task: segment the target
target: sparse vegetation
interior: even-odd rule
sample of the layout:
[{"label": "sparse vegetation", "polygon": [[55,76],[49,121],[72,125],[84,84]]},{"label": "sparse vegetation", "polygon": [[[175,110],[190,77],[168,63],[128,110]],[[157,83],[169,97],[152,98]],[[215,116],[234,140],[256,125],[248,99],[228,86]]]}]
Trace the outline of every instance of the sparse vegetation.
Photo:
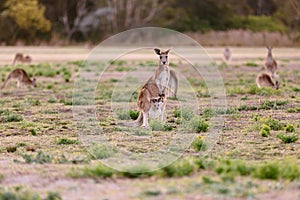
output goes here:
[{"label": "sparse vegetation", "polygon": [[60,145],[64,145],[75,144],[79,144],[79,141],[76,139],[71,139],[63,137],[63,138],[58,139],[57,144]]},{"label": "sparse vegetation", "polygon": [[[221,198],[260,198],[261,193],[273,191],[278,188],[285,192],[300,179],[300,173],[298,153],[299,135],[299,114],[298,80],[299,70],[294,67],[295,59],[291,58],[289,63],[285,63],[284,70],[279,69],[281,87],[278,91],[271,88],[258,89],[255,83],[256,73],[260,73],[265,56],[248,60],[239,57],[237,64],[234,59],[226,65],[219,60],[208,65],[218,67],[224,80],[227,97],[227,107],[214,107],[219,100],[212,89],[208,90],[206,83],[201,76],[196,77],[185,61],[173,61],[181,75],[178,93],[178,98],[168,98],[166,122],[150,120],[150,128],[134,127],[125,127],[116,125],[117,120],[135,120],[139,114],[136,108],[139,89],[137,85],[142,77],[132,77],[133,73],[141,73],[140,68],[150,73],[157,65],[157,61],[128,60],[124,63],[115,63],[98,83],[95,93],[94,105],[89,104],[88,97],[84,94],[94,94],[94,88],[82,88],[82,94],[72,94],[74,83],[78,77],[79,65],[87,75],[94,74],[93,68],[81,61],[65,63],[18,64],[33,77],[37,76],[38,88],[17,89],[14,83],[1,91],[0,108],[0,153],[2,165],[0,177],[0,182],[5,184],[20,178],[35,176],[27,184],[36,186],[42,178],[47,182],[57,178],[63,182],[62,189],[66,189],[73,178],[87,178],[74,181],[74,185],[85,180],[88,187],[100,181],[107,190],[107,198],[110,198],[111,188],[105,185],[115,180],[123,188],[140,189],[135,198],[171,198],[186,198],[185,190],[190,195],[206,193],[209,197],[211,193]],[[161,169],[152,172],[152,165],[139,164],[135,154],[141,154],[155,162],[157,158],[150,153],[163,153],[161,147],[175,155],[183,155],[169,166],[162,165]],[[127,166],[125,172],[118,171],[95,160],[109,161],[114,160],[119,153],[123,153],[138,164]],[[115,97],[115,91],[119,85],[124,85],[124,90],[129,97],[121,97],[112,103],[111,97]],[[42,199],[59,199],[59,194],[54,192],[50,195],[41,187]],[[214,133],[221,133],[211,151],[206,151]],[[5,77],[12,67],[8,65],[3,65],[0,70]],[[260,66],[255,68],[238,65],[252,62]],[[91,136],[89,141],[96,142],[85,149],[86,141],[80,141]],[[107,140],[107,144],[93,140],[100,135]],[[214,118],[224,118],[223,123],[215,124]],[[104,68],[104,63],[92,63],[99,69]],[[192,94],[196,101],[190,101],[185,94]],[[127,66],[137,71],[122,72]],[[80,83],[84,87],[87,82],[81,76]],[[280,58],[280,49],[276,49],[276,58]],[[192,143],[190,147],[184,144],[187,140]],[[99,77],[101,70],[94,73]],[[124,110],[125,104],[131,109]],[[35,63],[40,61],[33,56]],[[39,175],[49,172],[45,177]],[[200,105],[193,105],[197,100]],[[69,178],[64,178],[67,171]],[[138,180],[130,182],[129,178]],[[257,53],[264,52],[259,48]],[[32,185],[32,180],[38,181]],[[17,169],[18,174],[12,173]],[[128,197],[124,192],[124,198]],[[43,67],[47,69],[37,69]],[[185,81],[190,83],[185,85]]]},{"label": "sparse vegetation", "polygon": [[209,127],[208,123],[204,121],[204,120],[197,116],[193,118],[192,117],[191,122],[192,130],[196,131],[198,133],[205,132],[207,131]]},{"label": "sparse vegetation", "polygon": [[207,146],[204,139],[200,136],[201,137],[196,137],[192,143],[191,145],[192,147],[193,148],[197,151],[205,151],[207,148]]},{"label": "sparse vegetation", "polygon": [[280,139],[283,143],[292,143],[296,142],[299,138],[298,135],[294,134],[288,135],[290,134],[279,133],[281,134],[277,134],[276,137]]},{"label": "sparse vegetation", "polygon": [[114,153],[113,149],[110,147],[109,146],[96,143],[92,143],[88,149],[88,151],[90,155],[91,159],[104,159],[112,156]]}]

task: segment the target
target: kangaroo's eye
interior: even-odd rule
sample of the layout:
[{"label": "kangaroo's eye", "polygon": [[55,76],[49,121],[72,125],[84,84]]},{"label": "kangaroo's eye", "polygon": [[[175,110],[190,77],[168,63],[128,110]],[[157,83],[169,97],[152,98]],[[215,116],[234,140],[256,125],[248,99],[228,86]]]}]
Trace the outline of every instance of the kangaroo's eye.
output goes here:
[{"label": "kangaroo's eye", "polygon": [[168,56],[166,56],[166,59],[168,59]]},{"label": "kangaroo's eye", "polygon": [[160,56],[160,59],[162,59],[162,56]]}]

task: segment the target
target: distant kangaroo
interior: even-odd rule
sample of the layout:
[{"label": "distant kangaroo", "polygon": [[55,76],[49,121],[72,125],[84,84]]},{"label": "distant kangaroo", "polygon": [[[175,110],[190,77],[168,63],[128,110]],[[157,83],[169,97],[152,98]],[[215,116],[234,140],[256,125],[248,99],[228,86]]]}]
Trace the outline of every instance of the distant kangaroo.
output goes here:
[{"label": "distant kangaroo", "polygon": [[273,78],[278,78],[280,77],[276,74],[277,68],[277,63],[274,59],[272,53],[272,47],[267,46],[268,52],[265,64],[265,69],[267,73],[270,73]]},{"label": "distant kangaroo", "polygon": [[171,69],[170,70],[170,75],[168,87],[169,87],[168,96],[169,97],[176,97],[177,95],[178,83],[178,79],[175,71]]},{"label": "distant kangaroo", "polygon": [[271,87],[275,89],[279,89],[279,82],[277,80],[274,82],[271,76],[267,73],[261,73],[263,74],[259,74],[256,79],[256,83],[258,87],[258,88],[265,87]]},{"label": "distant kangaroo", "polygon": [[36,83],[36,79],[34,78],[31,80],[25,70],[18,68],[16,69],[15,69],[11,72],[9,74],[3,84],[1,88],[2,89],[4,88],[11,79],[17,79],[17,87],[20,88],[23,84],[25,85],[34,86],[32,87],[37,87]]},{"label": "distant kangaroo", "polygon": [[28,63],[30,64],[32,60],[32,58],[28,55],[25,56],[21,53],[17,53],[15,56],[15,57],[12,64],[13,66],[17,63],[15,62]]},{"label": "distant kangaroo", "polygon": [[166,106],[167,98],[167,92],[169,82],[170,74],[170,70],[168,64],[168,54],[170,49],[164,52],[159,49],[153,49],[159,57],[158,66],[154,74],[144,85],[140,91],[138,98],[138,106],[140,113],[138,117],[134,122],[130,122],[120,123],[119,125],[129,126],[133,127],[142,125],[143,127],[148,128],[148,118],[156,118],[158,114],[159,119],[162,121],[164,120],[164,111]]},{"label": "distant kangaroo", "polygon": [[225,60],[228,61],[231,59],[231,52],[229,48],[225,48],[224,52],[223,53]]}]

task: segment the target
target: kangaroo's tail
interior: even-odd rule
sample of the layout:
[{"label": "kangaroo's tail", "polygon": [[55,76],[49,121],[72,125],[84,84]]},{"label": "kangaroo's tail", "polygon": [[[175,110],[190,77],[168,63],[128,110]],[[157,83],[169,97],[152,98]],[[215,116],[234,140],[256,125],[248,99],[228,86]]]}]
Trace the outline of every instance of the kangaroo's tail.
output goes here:
[{"label": "kangaroo's tail", "polygon": [[143,121],[143,116],[141,111],[138,117],[135,121],[129,122],[121,122],[116,125],[118,125],[130,127],[136,127],[141,126]]}]

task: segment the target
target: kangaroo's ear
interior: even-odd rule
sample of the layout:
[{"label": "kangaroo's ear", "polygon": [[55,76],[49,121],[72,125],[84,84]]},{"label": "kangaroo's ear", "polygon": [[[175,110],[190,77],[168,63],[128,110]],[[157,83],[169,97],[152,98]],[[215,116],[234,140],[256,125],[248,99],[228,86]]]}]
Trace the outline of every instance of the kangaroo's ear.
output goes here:
[{"label": "kangaroo's ear", "polygon": [[155,48],[154,51],[155,51],[157,55],[161,55],[161,50],[157,48]]},{"label": "kangaroo's ear", "polygon": [[167,55],[171,50],[172,49],[169,49],[166,51],[165,52]]}]

